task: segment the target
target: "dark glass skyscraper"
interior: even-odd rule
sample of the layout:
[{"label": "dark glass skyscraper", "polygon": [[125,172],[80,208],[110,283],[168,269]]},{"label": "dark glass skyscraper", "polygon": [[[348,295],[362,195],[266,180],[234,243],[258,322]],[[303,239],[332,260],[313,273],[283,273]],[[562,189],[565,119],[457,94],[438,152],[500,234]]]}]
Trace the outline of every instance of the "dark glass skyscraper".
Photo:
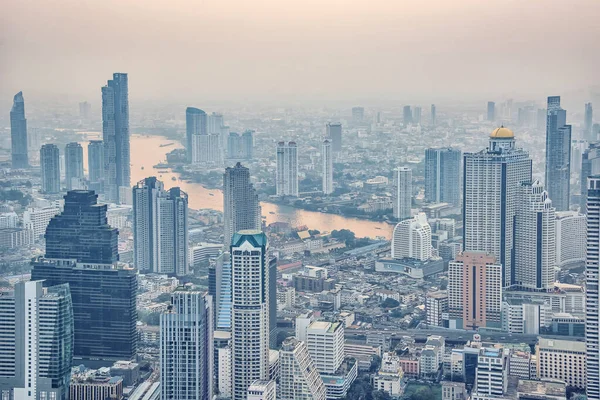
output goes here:
[{"label": "dark glass skyscraper", "polygon": [[107,86],[102,87],[102,110],[104,154],[105,184],[104,188],[106,199],[112,202],[119,202],[119,188],[123,186],[130,187],[130,142],[129,119],[128,88],[128,78],[126,73],[115,73],[112,80],[109,80]]},{"label": "dark glass skyscraper", "polygon": [[224,193],[224,239],[225,249],[229,248],[233,234],[238,231],[248,229],[260,229],[261,225],[261,218],[260,207],[257,194],[250,180],[250,174],[249,169],[238,163],[233,167],[226,168],[224,176],[223,195]]},{"label": "dark glass skyscraper", "polygon": [[495,102],[489,101],[488,100],[487,107],[487,120],[490,121],[494,121],[495,119]]},{"label": "dark glass skyscraper", "polygon": [[102,141],[98,140],[91,140],[88,145],[88,164],[89,184],[89,188],[97,193],[103,192],[104,168],[104,145]]},{"label": "dark glass skyscraper", "polygon": [[59,150],[57,146],[53,144],[46,144],[41,147],[40,152],[41,183],[42,193],[53,194],[60,192],[60,159]]},{"label": "dark glass skyscraper", "polygon": [[585,104],[584,127],[584,138],[590,142],[594,142],[598,139],[593,131],[593,110],[592,103],[587,103]]},{"label": "dark glass skyscraper", "polygon": [[329,138],[331,142],[333,152],[341,152],[342,148],[342,125],[339,123],[326,123],[326,138]]},{"label": "dark glass skyscraper", "polygon": [[403,117],[404,125],[408,125],[412,123],[413,122],[412,118],[412,114],[411,107],[408,105],[403,107]]},{"label": "dark glass skyscraper", "polygon": [[[83,180],[84,176],[83,167],[83,151],[82,147],[79,143],[73,142],[66,145],[65,150],[65,174],[67,191],[73,189],[73,182],[79,180]],[[77,185],[76,188],[80,188]]]},{"label": "dark glass skyscraper", "polygon": [[553,204],[557,211],[565,211],[569,209],[570,192],[570,167],[571,145],[571,126],[566,124],[566,111],[560,107],[560,96],[550,96],[548,99],[546,131],[546,159],[545,182],[549,196]]},{"label": "dark glass skyscraper", "polygon": [[461,183],[460,179],[461,167],[461,150],[450,148],[431,148],[426,150],[425,155],[425,198],[427,202],[438,203],[445,202],[456,206],[460,206],[460,189]]},{"label": "dark glass skyscraper", "polygon": [[24,99],[21,91],[14,96],[13,106],[10,112],[11,136],[11,144],[12,168],[26,168],[29,166],[28,157],[27,124],[25,116]]},{"label": "dark glass skyscraper", "polygon": [[254,131],[250,130],[246,130],[242,135],[242,147],[243,151],[244,159],[248,160],[252,160],[253,158],[253,153],[254,141],[253,139]]},{"label": "dark glass skyscraper", "polygon": [[436,118],[436,108],[435,104],[432,104],[431,106],[430,119],[430,124],[431,126],[435,126],[437,121]]},{"label": "dark glass skyscraper", "polygon": [[207,114],[202,110],[197,108],[191,107],[187,107],[186,112],[186,153],[187,161],[191,163],[192,162],[193,144],[193,137],[196,135],[207,135]]}]

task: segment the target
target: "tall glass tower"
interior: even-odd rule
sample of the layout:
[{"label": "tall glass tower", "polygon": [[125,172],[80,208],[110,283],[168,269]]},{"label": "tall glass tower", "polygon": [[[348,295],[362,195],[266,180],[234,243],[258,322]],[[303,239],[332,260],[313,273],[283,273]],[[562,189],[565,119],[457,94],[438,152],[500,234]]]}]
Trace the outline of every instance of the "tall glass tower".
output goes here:
[{"label": "tall glass tower", "polygon": [[59,148],[53,144],[46,144],[41,147],[40,152],[41,183],[42,193],[53,194],[60,192],[60,156]]},{"label": "tall glass tower", "polygon": [[569,210],[570,191],[570,168],[571,146],[571,126],[566,124],[566,111],[560,107],[560,96],[548,96],[547,113],[546,136],[546,157],[545,184],[549,196],[552,200],[553,204],[557,211],[565,211]]},{"label": "tall glass tower", "polygon": [[97,193],[103,192],[104,170],[104,145],[102,141],[98,140],[91,140],[88,145],[88,160],[89,188]]},{"label": "tall glass tower", "polygon": [[[83,164],[83,148],[79,143],[73,142],[66,145],[65,150],[65,174],[67,191],[73,189],[73,183],[84,179]],[[76,189],[81,187],[77,187],[80,183],[76,183]]]},{"label": "tall glass tower", "polygon": [[10,113],[11,135],[11,144],[12,168],[26,168],[29,166],[28,157],[27,123],[25,116],[24,98],[21,91],[14,96],[13,105]]},{"label": "tall glass tower", "polygon": [[223,194],[224,196],[224,240],[225,248],[228,249],[231,243],[231,239],[234,233],[240,230],[261,228],[261,210],[256,192],[250,180],[250,173],[248,168],[244,167],[238,162],[235,166],[226,168],[224,176]]},{"label": "tall glass tower", "polygon": [[460,206],[460,198],[461,150],[450,148],[428,148],[425,153],[425,198],[427,202],[438,203],[442,202],[449,203],[455,206]]},{"label": "tall glass tower", "polygon": [[193,156],[193,152],[194,136],[207,135],[207,114],[203,110],[192,107],[187,107],[186,112],[186,153],[187,161],[191,164]]},{"label": "tall glass tower", "polygon": [[587,241],[586,264],[586,326],[585,330],[586,338],[586,358],[587,380],[586,393],[589,399],[600,399],[600,304],[599,300],[600,256],[600,175],[594,175],[587,178]]}]

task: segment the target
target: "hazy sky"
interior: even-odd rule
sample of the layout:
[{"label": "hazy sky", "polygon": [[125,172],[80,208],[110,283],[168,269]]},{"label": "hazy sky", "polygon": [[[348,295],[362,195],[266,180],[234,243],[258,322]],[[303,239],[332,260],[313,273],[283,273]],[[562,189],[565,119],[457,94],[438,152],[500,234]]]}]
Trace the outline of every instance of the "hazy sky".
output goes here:
[{"label": "hazy sky", "polygon": [[0,4],[0,95],[9,96],[22,89],[28,97],[58,94],[99,103],[100,89],[113,72],[129,72],[131,100],[154,99],[190,101],[197,105],[213,100],[241,102],[255,100],[310,101],[415,100],[502,98],[508,96],[542,96],[583,90],[600,82],[600,0],[200,0],[3,0]]}]

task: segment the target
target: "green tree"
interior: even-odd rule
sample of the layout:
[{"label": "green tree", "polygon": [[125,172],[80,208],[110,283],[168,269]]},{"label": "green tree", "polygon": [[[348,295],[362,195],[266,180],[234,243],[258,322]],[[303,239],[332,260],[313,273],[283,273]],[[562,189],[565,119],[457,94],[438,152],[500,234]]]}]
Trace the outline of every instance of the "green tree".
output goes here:
[{"label": "green tree", "polygon": [[397,300],[388,297],[381,303],[381,307],[386,308],[395,308],[399,306],[400,304]]},{"label": "green tree", "polygon": [[414,393],[410,396],[410,400],[436,400],[433,391],[428,387],[421,387]]}]

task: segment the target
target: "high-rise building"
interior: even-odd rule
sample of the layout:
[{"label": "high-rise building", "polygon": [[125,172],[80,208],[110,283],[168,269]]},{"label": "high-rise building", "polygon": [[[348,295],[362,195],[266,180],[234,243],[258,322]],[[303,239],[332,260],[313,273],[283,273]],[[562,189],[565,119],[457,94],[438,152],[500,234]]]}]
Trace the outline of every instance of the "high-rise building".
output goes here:
[{"label": "high-rise building", "polygon": [[352,118],[354,122],[355,123],[359,123],[363,121],[364,117],[364,108],[362,107],[353,107],[352,110]]},{"label": "high-rise building", "polygon": [[117,265],[118,257],[118,231],[108,225],[106,215],[107,205],[97,204],[97,195],[92,191],[69,191],[65,197],[64,211],[51,220],[46,231],[46,255],[33,261],[32,280],[44,280],[44,286],[52,286],[69,283],[72,298],[74,321],[74,357],[84,363],[95,363],[110,365],[116,360],[131,360],[136,356],[137,340],[136,324],[137,320],[136,302],[137,284],[136,270]]},{"label": "high-rise building", "polygon": [[586,388],[586,377],[587,379],[588,399],[597,399],[590,390],[590,376],[588,371],[586,376],[586,360],[589,356],[586,357],[586,348],[585,344],[574,340],[564,340],[539,337],[535,350],[537,357],[537,379],[546,380],[556,380],[565,382],[567,386],[582,389]]},{"label": "high-rise building", "polygon": [[67,191],[75,188],[79,189],[84,178],[83,165],[83,149],[81,145],[75,141],[66,145],[65,150],[65,174]]},{"label": "high-rise building", "polygon": [[41,147],[40,152],[41,183],[41,189],[43,193],[51,194],[60,193],[60,156],[58,147],[53,144],[46,144]]},{"label": "high-rise building", "polygon": [[518,206],[518,194],[521,183],[532,181],[532,162],[527,152],[516,147],[514,135],[511,130],[502,127],[496,129],[491,133],[488,148],[476,153],[465,153],[463,164],[463,239],[465,251],[483,251],[495,255],[498,265],[503,265],[503,286],[511,285],[513,262],[514,242],[513,238],[514,234],[513,225]]},{"label": "high-rise building", "polygon": [[398,259],[409,258],[416,259],[420,261],[427,261],[432,255],[431,228],[429,224],[425,213],[420,212],[414,218],[404,220],[397,224],[394,229],[391,247],[391,252],[392,258]]},{"label": "high-rise building", "polygon": [[57,206],[47,206],[49,207],[37,208],[28,208],[23,214],[23,225],[25,229],[33,231],[34,238],[36,239],[45,234],[48,225],[51,219],[59,213],[61,212],[61,208]]},{"label": "high-rise building", "polygon": [[399,220],[403,220],[411,217],[412,195],[412,170],[407,167],[399,167],[394,170],[393,193],[393,217]]},{"label": "high-rise building", "polygon": [[581,264],[585,263],[586,257],[586,216],[575,211],[555,212],[556,219],[555,230],[556,256],[556,262],[558,267],[563,267],[575,264]]},{"label": "high-rise building", "polygon": [[322,380],[312,360],[305,343],[293,337],[289,337],[282,343],[282,347],[279,352],[280,374],[278,388],[278,398],[282,400],[310,399],[319,400],[325,400],[326,390]]},{"label": "high-rise building", "polygon": [[529,289],[547,290],[552,288],[555,280],[555,268],[557,264],[556,255],[555,231],[556,217],[552,202],[540,181],[522,183],[520,187],[519,200],[514,226],[515,238],[514,251],[515,255],[514,276],[511,280],[514,284]]},{"label": "high-rise building", "polygon": [[229,248],[233,234],[238,231],[250,229],[259,230],[261,227],[261,209],[258,200],[257,194],[250,180],[250,173],[248,168],[244,167],[238,162],[235,166],[226,168],[223,184],[224,212],[224,239],[225,249]]},{"label": "high-rise building", "polygon": [[444,202],[456,206],[460,206],[460,191],[461,183],[460,179],[461,169],[461,151],[453,148],[428,148],[425,153],[425,200],[432,203],[440,203]]},{"label": "high-rise building", "polygon": [[149,177],[139,182],[133,189],[134,263],[140,272],[147,273],[151,272],[181,276],[187,275],[189,271],[188,228],[188,201],[187,194],[176,187],[166,191],[162,182],[155,177]]},{"label": "high-rise building", "polygon": [[241,139],[242,147],[242,152],[244,159],[248,160],[252,160],[254,155],[253,151],[254,147],[254,131],[250,130],[246,130],[242,135]]},{"label": "high-rise building", "polygon": [[338,153],[342,151],[342,127],[341,123],[326,123],[326,137],[331,141],[332,149],[333,153]]},{"label": "high-rise building", "polygon": [[247,395],[244,396],[244,400],[276,400],[276,382],[273,380],[256,380],[248,387],[247,391]]},{"label": "high-rise building", "polygon": [[436,114],[436,108],[435,104],[433,104],[431,105],[430,118],[430,125],[432,126],[436,126],[437,121]]},{"label": "high-rise building", "polygon": [[487,107],[487,121],[491,121],[491,122],[495,121],[495,102],[489,101],[488,100]]},{"label": "high-rise building", "polygon": [[214,324],[215,330],[222,331],[231,331],[232,293],[232,285],[231,278],[232,270],[230,256],[229,252],[223,252],[215,259],[211,261],[208,272],[209,281],[208,283],[209,289],[207,293],[213,297]]},{"label": "high-rise building", "polygon": [[584,151],[582,155],[580,180],[581,188],[581,211],[584,215],[586,213],[587,191],[587,178],[590,176],[600,174],[600,141],[595,143],[590,143],[588,149]]},{"label": "high-rise building", "polygon": [[91,140],[88,145],[88,168],[89,188],[99,193],[103,192],[104,170],[104,143],[100,140]]},{"label": "high-rise building", "polygon": [[21,399],[26,400],[55,399],[59,400],[68,398],[73,352],[73,308],[68,284],[43,288],[41,281],[23,281],[16,284],[13,293],[4,293],[0,298],[0,373],[0,398],[5,399]]},{"label": "high-rise building", "polygon": [[242,400],[246,398],[248,388],[255,380],[267,380],[269,376],[269,282],[268,246],[266,234],[256,230],[243,230],[234,234],[231,243],[232,283],[233,290],[232,303],[232,364],[233,400]]},{"label": "high-rise building", "polygon": [[413,123],[418,125],[421,124],[421,120],[422,108],[419,106],[415,106],[413,112],[412,121]]},{"label": "high-rise building", "polygon": [[409,125],[413,123],[413,117],[410,104],[403,107],[403,118],[404,124],[405,126]]},{"label": "high-rise building", "polygon": [[186,153],[188,162],[192,163],[193,143],[193,137],[197,135],[207,135],[207,116],[205,112],[197,108],[191,107],[187,107],[186,112]]},{"label": "high-rise building", "polygon": [[587,240],[586,263],[586,340],[587,356],[586,360],[587,372],[587,381],[586,392],[589,399],[600,399],[600,305],[599,301],[600,255],[600,175],[594,175],[587,178]]},{"label": "high-rise building", "polygon": [[119,202],[119,187],[130,187],[130,141],[128,87],[128,77],[126,73],[113,73],[113,79],[108,81],[106,86],[102,87],[102,110],[104,155],[105,181],[104,188],[106,200],[113,202]]},{"label": "high-rise building", "polygon": [[598,139],[593,131],[593,110],[592,103],[587,103],[585,104],[584,127],[584,138],[590,142],[594,142]]},{"label": "high-rise building", "polygon": [[335,374],[341,366],[344,359],[344,324],[341,322],[315,321],[306,330],[307,343],[308,351],[313,361],[316,368],[320,374]]},{"label": "high-rise building", "polygon": [[209,400],[213,398],[213,372],[214,362],[212,312],[212,298],[198,291],[192,290],[186,287],[179,287],[171,294],[171,304],[168,310],[160,316],[160,329],[161,399],[168,400]]},{"label": "high-rise building", "polygon": [[208,116],[208,133],[211,134],[218,134],[220,135],[222,131],[221,131],[224,126],[224,121],[223,116],[222,114],[213,112],[209,115]]},{"label": "high-rise building", "polygon": [[27,140],[27,121],[25,117],[24,97],[21,91],[14,96],[13,103],[10,113],[11,135],[11,146],[12,168],[26,168],[29,166]]},{"label": "high-rise building", "polygon": [[481,348],[479,352],[476,370],[475,386],[473,387],[472,400],[487,400],[495,398],[502,399],[506,393],[508,388],[508,352],[501,348]]},{"label": "high-rise building", "polygon": [[546,159],[545,184],[549,195],[557,211],[565,211],[569,210],[570,191],[570,167],[571,145],[571,126],[566,124],[566,111],[560,107],[560,96],[548,96],[546,133]]},{"label": "high-rise building", "polygon": [[277,149],[276,194],[279,196],[298,196],[298,159],[297,144],[294,142],[284,143],[286,142],[278,142]]},{"label": "high-rise building", "polygon": [[89,119],[89,118],[91,114],[91,105],[89,102],[85,101],[79,103],[79,114],[80,118],[85,119]]},{"label": "high-rise building", "polygon": [[322,147],[322,160],[323,164],[322,171],[322,189],[324,194],[328,195],[334,192],[333,184],[333,161],[332,146],[330,140],[324,139]]},{"label": "high-rise building", "polygon": [[446,290],[440,290],[433,292],[428,292],[426,298],[425,309],[426,307],[426,321],[427,325],[434,326],[444,326],[444,314],[448,315],[448,294]]},{"label": "high-rise building", "polygon": [[455,260],[449,263],[448,272],[448,291],[449,325],[450,329],[459,329],[476,330],[480,328],[501,328],[502,322],[501,318],[502,296],[502,266],[498,263],[495,256],[481,252],[463,252],[458,255]]}]

